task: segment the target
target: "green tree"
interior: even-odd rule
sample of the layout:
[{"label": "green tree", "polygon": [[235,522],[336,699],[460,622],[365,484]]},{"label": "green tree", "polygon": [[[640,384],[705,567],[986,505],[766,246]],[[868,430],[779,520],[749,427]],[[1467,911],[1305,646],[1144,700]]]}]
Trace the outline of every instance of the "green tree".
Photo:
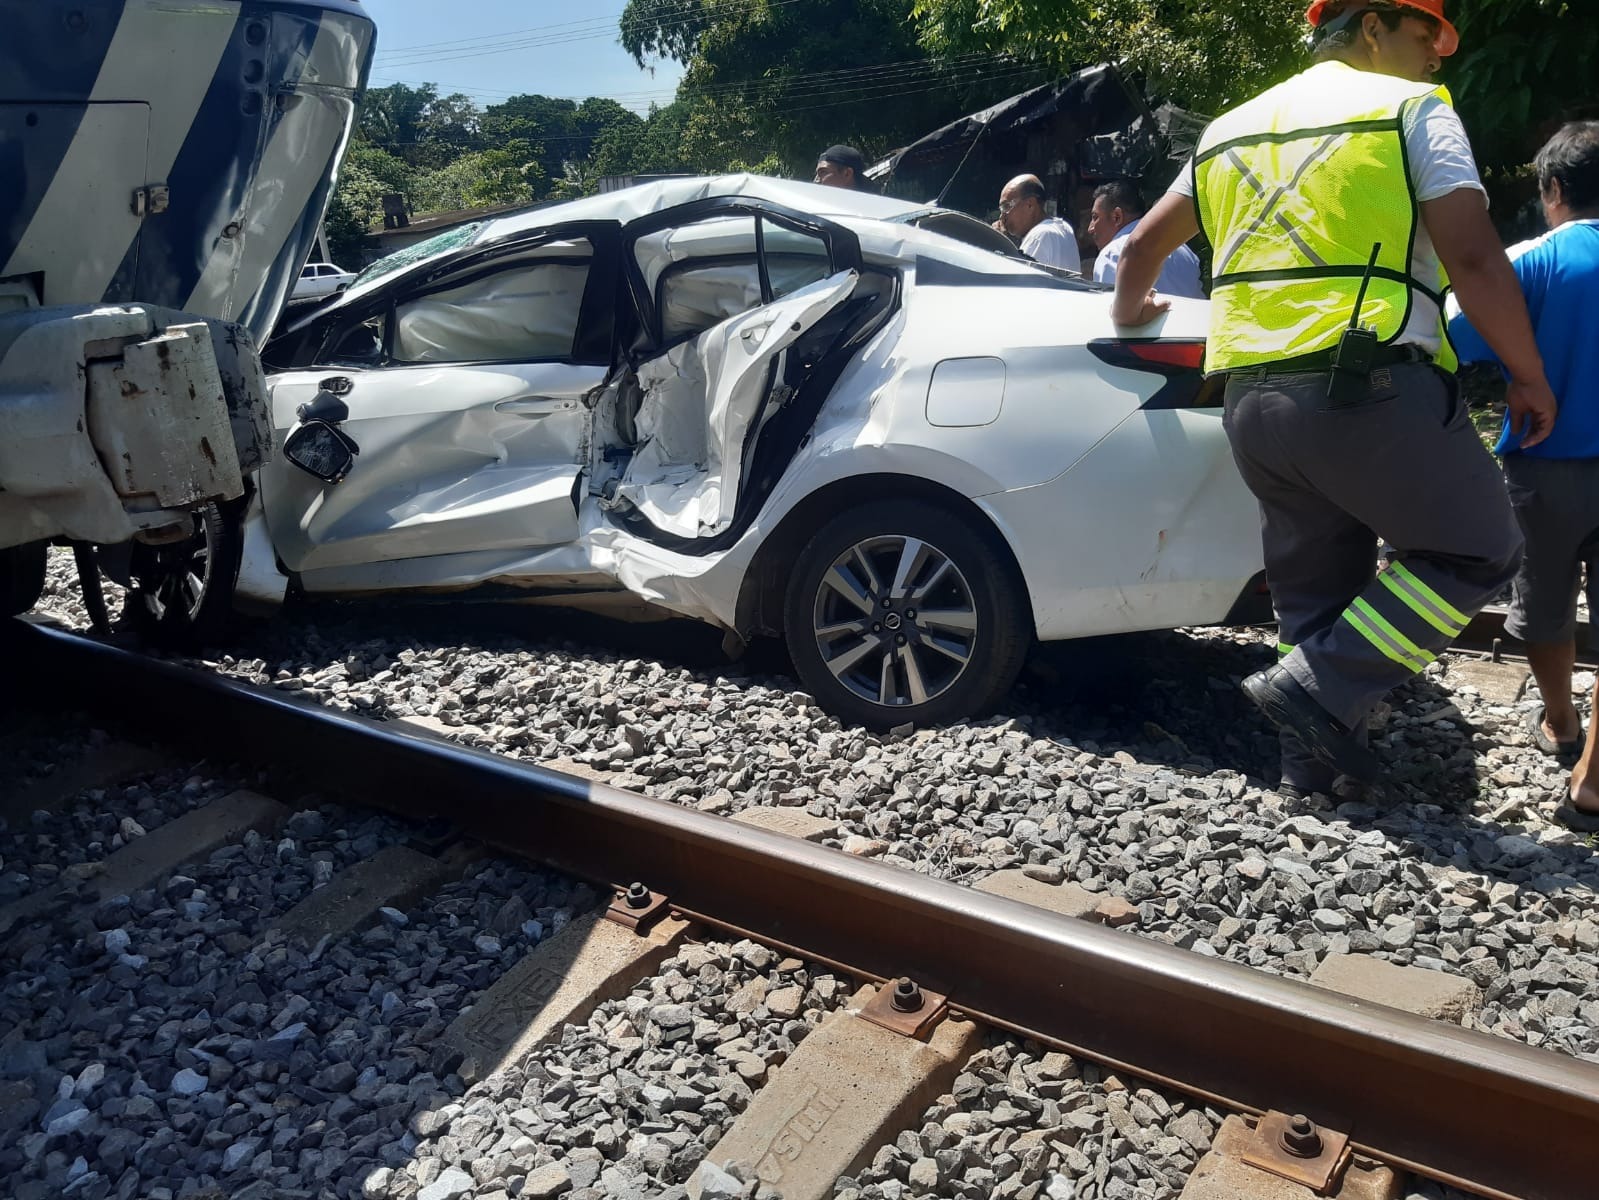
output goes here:
[{"label": "green tree", "polygon": [[1447,64],[1445,78],[1453,90],[1480,162],[1497,173],[1530,160],[1563,120],[1599,115],[1599,100],[1592,83],[1592,65],[1599,52],[1599,11],[1591,4],[1569,0],[1465,0],[1454,19],[1462,35],[1462,50]]},{"label": "green tree", "polygon": [[482,112],[471,98],[463,94],[457,93],[432,100],[418,122],[417,137],[419,142],[413,162],[432,167],[443,166],[466,154],[485,148],[481,135]]},{"label": "green tree", "polygon": [[368,89],[360,110],[358,129],[363,139],[373,145],[392,151],[405,149],[419,144],[427,110],[438,98],[436,85],[426,84],[414,87],[400,82],[389,86]]},{"label": "green tree", "polygon": [[484,111],[481,124],[482,143],[490,148],[521,140],[535,147],[540,180],[563,181],[567,163],[583,164],[593,157],[601,140],[619,130],[619,136],[642,125],[642,118],[609,98],[591,98],[579,104],[571,100],[531,94],[515,96]]},{"label": "green tree", "polygon": [[486,145],[495,146],[518,140],[540,145],[539,165],[542,176],[548,179],[560,179],[564,159],[570,155],[573,144],[577,106],[572,100],[530,94],[514,96],[485,110],[481,126]]},{"label": "green tree", "polygon": [[595,140],[591,172],[594,178],[611,175],[670,173],[686,173],[693,169],[684,156],[683,146],[690,107],[680,101],[664,106],[653,107],[647,117],[620,122],[610,127]]},{"label": "green tree", "polygon": [[[1062,71],[1102,61],[1119,61],[1144,76],[1155,92],[1199,112],[1217,113],[1293,73],[1306,64],[1305,0],[1268,0],[1248,6],[1203,3],[1198,0],[915,0],[915,15],[923,47],[941,56],[978,52],[1002,53],[1034,59]],[[1481,164],[1492,172],[1503,172],[1525,162],[1556,123],[1593,107],[1590,65],[1599,49],[1599,8],[1571,0],[1461,0],[1449,8],[1462,36],[1461,52],[1445,64],[1442,80],[1451,87]]]},{"label": "green tree", "polygon": [[914,13],[923,47],[942,56],[979,52],[1007,54],[1046,65],[1058,74],[1107,61],[1119,63],[1144,76],[1154,91],[1201,111],[1218,112],[1290,74],[1305,42],[1304,0],[1266,0],[1248,5],[1202,3],[1197,0],[915,0]]},{"label": "green tree", "polygon": [[677,100],[685,106],[683,158],[696,170],[719,170],[766,161],[807,177],[820,150],[834,142],[851,142],[873,157],[965,112],[1043,80],[1044,72],[978,52],[943,59],[918,42],[912,16],[914,0],[808,0],[804,3],[758,0],[731,4],[715,0],[630,0],[621,18],[621,41],[641,66],[653,59],[675,59],[687,67]]},{"label": "green tree", "polygon": [[543,179],[536,148],[519,139],[496,149],[469,153],[438,169],[416,178],[412,200],[416,212],[432,212],[533,202]]},{"label": "green tree", "polygon": [[446,165],[465,154],[482,149],[482,112],[471,98],[458,92],[441,98],[436,85],[427,83],[417,86],[398,84],[369,89],[359,117],[358,132],[361,141],[386,150],[416,167],[433,170]]},{"label": "green tree", "polygon": [[415,187],[416,173],[405,161],[372,145],[356,145],[350,149],[342,166],[325,225],[330,251],[336,261],[347,265],[358,260],[371,230],[381,225],[383,215],[382,196],[388,193],[410,194]]}]

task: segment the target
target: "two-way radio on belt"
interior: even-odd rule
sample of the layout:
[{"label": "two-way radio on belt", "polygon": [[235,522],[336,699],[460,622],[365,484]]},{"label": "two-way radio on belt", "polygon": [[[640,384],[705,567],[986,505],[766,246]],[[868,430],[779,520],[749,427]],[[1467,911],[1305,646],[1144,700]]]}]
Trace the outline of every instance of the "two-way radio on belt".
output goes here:
[{"label": "two-way radio on belt", "polygon": [[1359,325],[1360,315],[1381,249],[1381,242],[1374,244],[1368,264],[1359,289],[1349,324],[1341,336],[1334,355],[1328,387],[1328,399],[1334,406],[1346,406],[1357,402],[1365,392],[1380,343],[1376,329]]}]

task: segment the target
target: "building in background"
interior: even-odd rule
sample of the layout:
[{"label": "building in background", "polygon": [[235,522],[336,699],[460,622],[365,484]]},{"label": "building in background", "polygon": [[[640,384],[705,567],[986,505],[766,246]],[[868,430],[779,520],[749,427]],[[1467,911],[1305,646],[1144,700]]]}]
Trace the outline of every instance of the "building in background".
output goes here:
[{"label": "building in background", "polygon": [[411,215],[406,211],[399,221],[391,225],[394,215],[389,210],[385,196],[385,219],[383,227],[372,230],[362,251],[361,267],[459,226],[481,221],[510,211],[531,207],[524,204],[508,204]]}]

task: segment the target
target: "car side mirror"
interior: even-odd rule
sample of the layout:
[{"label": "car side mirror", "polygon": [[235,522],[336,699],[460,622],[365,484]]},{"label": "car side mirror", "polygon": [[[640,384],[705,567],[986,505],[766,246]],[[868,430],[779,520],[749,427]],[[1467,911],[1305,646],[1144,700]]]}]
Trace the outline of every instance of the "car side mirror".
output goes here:
[{"label": "car side mirror", "polygon": [[349,416],[348,403],[338,396],[324,389],[311,401],[298,407],[297,415],[302,422],[315,421],[337,424],[347,420]]},{"label": "car side mirror", "polygon": [[328,484],[336,485],[346,477],[359,451],[357,444],[344,432],[325,420],[312,419],[304,422],[289,435],[284,444],[284,457],[301,469]]}]

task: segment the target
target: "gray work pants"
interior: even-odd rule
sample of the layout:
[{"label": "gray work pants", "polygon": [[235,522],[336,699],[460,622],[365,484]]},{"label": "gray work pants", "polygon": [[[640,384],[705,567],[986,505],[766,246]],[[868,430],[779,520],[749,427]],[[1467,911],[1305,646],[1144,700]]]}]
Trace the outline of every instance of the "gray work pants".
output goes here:
[{"label": "gray work pants", "polygon": [[[1357,403],[1336,408],[1327,400],[1328,373],[1278,373],[1269,368],[1233,372],[1226,386],[1225,423],[1239,471],[1261,505],[1265,566],[1279,623],[1286,670],[1336,719],[1361,734],[1372,706],[1393,688],[1418,674],[1515,575],[1523,543],[1498,466],[1478,439],[1452,377],[1421,363],[1378,368]],[[1284,738],[1284,780],[1310,790],[1326,790],[1331,774],[1289,736]],[[1378,535],[1396,552],[1386,571],[1375,573]]]}]

